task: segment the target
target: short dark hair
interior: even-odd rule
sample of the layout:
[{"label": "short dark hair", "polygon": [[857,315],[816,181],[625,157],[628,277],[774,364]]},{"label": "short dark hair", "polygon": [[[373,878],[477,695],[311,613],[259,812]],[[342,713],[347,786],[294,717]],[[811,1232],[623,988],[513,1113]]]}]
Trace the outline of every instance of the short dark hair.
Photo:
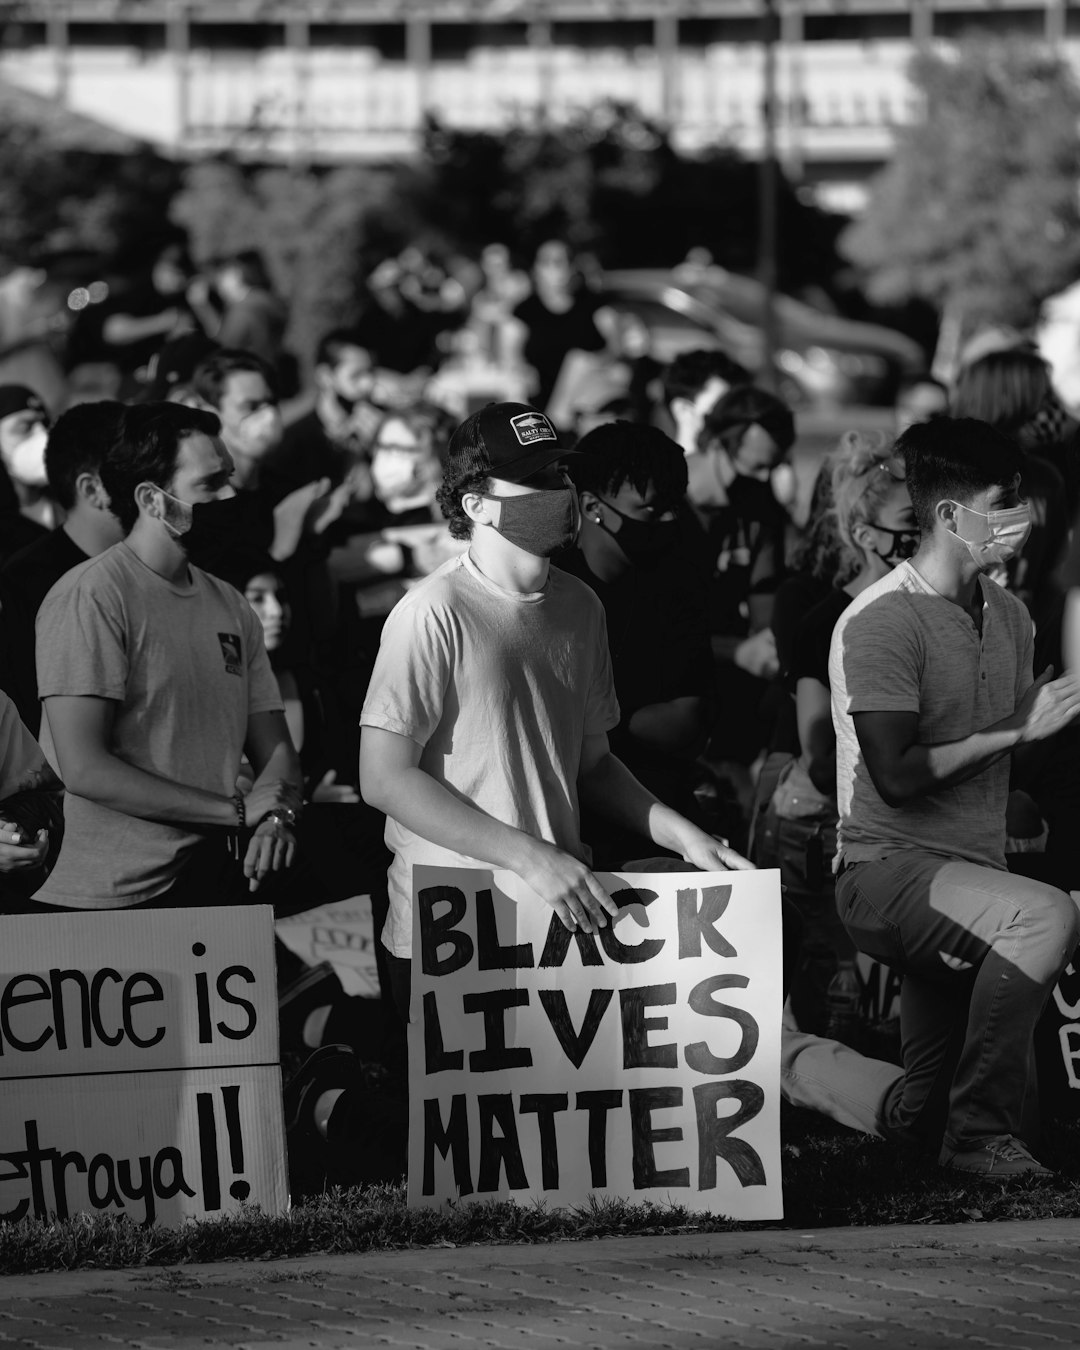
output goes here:
[{"label": "short dark hair", "polygon": [[897,439],[896,452],[904,457],[908,490],[920,529],[927,536],[934,527],[936,503],[948,498],[965,505],[975,495],[993,486],[1009,486],[1024,471],[1025,455],[1013,439],[985,422],[972,418],[939,417],[910,427]]},{"label": "short dark hair", "polygon": [[181,442],[190,435],[201,434],[215,438],[220,432],[220,422],[216,414],[174,403],[167,402],[143,404],[125,408],[115,440],[100,469],[102,483],[110,497],[110,508],[128,533],[139,518],[134,493],[139,484],[145,481],[166,488],[174,476]]},{"label": "short dark hair", "polygon": [[111,400],[78,404],[61,414],[49,432],[45,453],[45,467],[51,496],[67,511],[75,506],[77,478],[84,473],[101,474],[103,463],[118,434],[125,409],[124,404]]},{"label": "short dark hair", "polygon": [[792,447],[795,440],[795,424],[793,414],[786,403],[767,391],[752,385],[741,385],[731,389],[720,399],[709,413],[699,439],[699,446],[705,446],[711,442],[717,442],[731,455],[736,454],[750,426],[759,425],[770,435],[783,453]]},{"label": "short dark hair", "polygon": [[663,502],[676,502],[686,495],[688,474],[685,455],[679,445],[658,428],[621,420],[597,426],[580,439],[575,448],[579,457],[568,461],[570,475],[579,491],[591,491],[598,494],[618,492],[625,482],[630,482],[639,493],[645,494],[651,484]]},{"label": "short dark hair", "polygon": [[694,400],[711,379],[720,378],[730,386],[748,384],[752,378],[748,371],[721,350],[695,349],[679,354],[665,369],[662,376],[664,400],[668,408],[676,397]]},{"label": "short dark hair", "polygon": [[[462,498],[466,493],[484,490],[490,486],[490,476],[487,470],[479,471],[472,467],[478,458],[482,459],[486,454],[479,430],[479,413],[474,413],[459,426],[453,436],[456,453],[452,460],[447,453],[443,453],[444,479],[436,494],[436,498],[453,538],[460,540],[471,539],[473,524],[464,511],[462,505]],[[453,467],[456,462],[469,466],[462,471]]]},{"label": "short dark hair", "polygon": [[270,365],[253,353],[237,349],[220,349],[203,360],[195,369],[191,384],[198,397],[215,408],[220,408],[229,376],[238,372],[251,372],[261,374],[276,398],[277,390],[275,374]]},{"label": "short dark hair", "polygon": [[324,334],[318,341],[315,357],[315,365],[334,367],[339,363],[346,348],[356,348],[367,352],[374,362],[374,354],[370,346],[367,334],[360,328],[353,326],[335,328]]}]

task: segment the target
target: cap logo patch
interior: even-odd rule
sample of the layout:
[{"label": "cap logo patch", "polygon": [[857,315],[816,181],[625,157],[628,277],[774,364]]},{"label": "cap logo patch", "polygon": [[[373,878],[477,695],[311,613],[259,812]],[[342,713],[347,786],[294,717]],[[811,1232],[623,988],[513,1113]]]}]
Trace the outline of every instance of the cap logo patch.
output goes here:
[{"label": "cap logo patch", "polygon": [[525,447],[544,441],[557,441],[558,437],[551,423],[544,415],[537,412],[528,412],[511,418],[510,423],[519,444]]}]

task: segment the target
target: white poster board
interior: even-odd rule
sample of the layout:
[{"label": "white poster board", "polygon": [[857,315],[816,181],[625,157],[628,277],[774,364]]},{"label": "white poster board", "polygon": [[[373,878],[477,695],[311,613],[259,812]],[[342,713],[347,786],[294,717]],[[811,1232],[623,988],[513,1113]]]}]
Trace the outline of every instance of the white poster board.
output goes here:
[{"label": "white poster board", "polygon": [[256,1202],[267,1212],[283,1212],[287,1203],[272,908],[254,906],[171,910],[86,912],[0,918],[0,1219],[64,1217],[84,1210],[170,1223],[237,1210],[244,1201]]},{"label": "white poster board", "polygon": [[410,1086],[409,1205],[500,1197],[555,1206],[581,1204],[589,1195],[667,1202],[742,1219],[782,1218],[779,1146],[779,1066],[782,966],[779,872],[597,874],[621,912],[599,935],[572,934],[528,888],[509,872],[418,867],[414,869],[414,926],[409,1044]]}]

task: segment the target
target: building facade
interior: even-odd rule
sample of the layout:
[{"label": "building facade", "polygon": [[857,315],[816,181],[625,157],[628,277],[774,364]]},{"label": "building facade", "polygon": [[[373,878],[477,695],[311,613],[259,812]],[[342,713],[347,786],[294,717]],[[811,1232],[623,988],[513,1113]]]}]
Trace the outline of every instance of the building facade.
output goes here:
[{"label": "building facade", "polygon": [[917,100],[905,74],[913,52],[929,44],[945,44],[971,29],[1021,33],[1059,43],[1080,61],[1080,9],[1058,0],[643,0],[0,0],[0,77],[180,155],[228,150],[245,157],[328,161],[409,155],[427,113],[459,127],[496,128],[516,117],[563,117],[601,99],[621,100],[666,123],[683,150],[726,141],[753,157],[762,145],[765,4],[775,5],[777,148],[790,171],[835,207],[856,209],[864,181],[889,155],[895,129],[917,115]]}]

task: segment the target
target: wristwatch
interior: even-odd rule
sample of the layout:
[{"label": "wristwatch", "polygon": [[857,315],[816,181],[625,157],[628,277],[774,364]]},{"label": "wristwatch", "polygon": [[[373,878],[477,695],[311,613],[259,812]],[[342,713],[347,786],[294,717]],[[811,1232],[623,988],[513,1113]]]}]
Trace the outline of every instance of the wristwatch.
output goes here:
[{"label": "wristwatch", "polygon": [[269,811],[262,817],[262,821],[271,820],[290,829],[295,829],[298,818],[297,812],[293,808],[279,807]]}]

